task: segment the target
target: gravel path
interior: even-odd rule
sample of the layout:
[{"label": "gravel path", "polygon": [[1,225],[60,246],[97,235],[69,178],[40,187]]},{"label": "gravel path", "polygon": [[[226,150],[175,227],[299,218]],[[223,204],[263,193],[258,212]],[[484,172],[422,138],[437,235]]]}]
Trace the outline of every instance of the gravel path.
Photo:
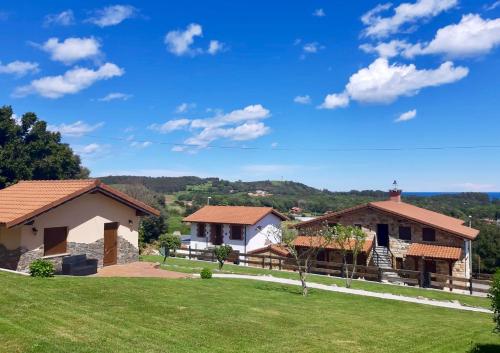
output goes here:
[{"label": "gravel path", "polygon": [[[456,301],[443,301],[397,295],[386,293],[380,293],[363,290],[328,285],[316,283],[308,283],[308,287],[318,289],[335,292],[365,296],[370,297],[414,303],[434,306],[459,310],[487,313],[493,313],[489,310],[484,308],[465,306]],[[223,278],[246,279],[284,284],[300,286],[301,284],[299,280],[294,280],[269,276],[237,275],[239,274],[214,274],[213,277],[218,278]]]}]

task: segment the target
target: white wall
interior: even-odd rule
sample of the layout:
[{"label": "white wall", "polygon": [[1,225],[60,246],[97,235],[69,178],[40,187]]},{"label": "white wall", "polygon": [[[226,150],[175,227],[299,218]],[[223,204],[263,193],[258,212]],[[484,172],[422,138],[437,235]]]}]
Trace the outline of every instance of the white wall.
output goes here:
[{"label": "white wall", "polygon": [[[35,249],[43,245],[43,228],[58,227],[68,227],[67,242],[92,243],[102,238],[104,234],[104,223],[113,222],[119,222],[118,235],[124,238],[138,249],[138,227],[139,219],[134,209],[110,198],[101,194],[96,193],[83,195],[35,218],[33,225],[25,226],[19,226],[9,229],[0,230],[0,241],[11,250],[21,246],[31,250]],[[32,228],[36,228],[38,231],[35,235]],[[19,240],[15,241],[10,236],[14,236]],[[133,224],[129,226],[129,220],[132,220]],[[8,241],[4,237],[9,237]]]},{"label": "white wall", "polygon": [[[277,229],[281,223],[281,219],[272,213],[266,216],[254,225],[246,226],[246,236],[247,242],[245,251],[245,237],[243,236],[243,240],[239,240],[229,239],[230,229],[230,224],[223,224],[223,243],[230,245],[235,250],[242,252],[248,252],[265,246],[272,242],[276,242],[276,240],[273,236],[273,229]],[[197,235],[197,223],[191,223],[191,242],[190,244],[193,249],[205,249],[214,245],[210,242],[210,225],[206,224],[205,230],[206,238],[199,238]],[[245,234],[245,227],[243,230],[243,235]]]}]

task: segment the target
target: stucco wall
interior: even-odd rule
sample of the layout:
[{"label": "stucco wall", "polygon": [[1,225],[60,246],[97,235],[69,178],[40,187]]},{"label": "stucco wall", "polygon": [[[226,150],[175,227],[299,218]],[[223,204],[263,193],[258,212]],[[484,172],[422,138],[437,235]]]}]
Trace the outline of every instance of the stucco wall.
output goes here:
[{"label": "stucco wall", "polygon": [[[7,251],[18,251],[22,253],[20,257],[29,255],[29,252],[37,253],[36,257],[43,255],[44,228],[57,227],[68,227],[67,241],[68,247],[68,253],[80,253],[88,251],[93,247],[92,255],[103,254],[99,250],[103,247],[104,223],[119,222],[118,235],[118,245],[119,249],[118,260],[123,262],[127,254],[121,254],[119,250],[135,252],[133,259],[138,257],[138,231],[139,219],[135,210],[109,197],[97,193],[83,195],[35,218],[33,225],[21,225],[10,229],[0,228],[0,246],[4,246]],[[24,271],[26,266],[23,261],[21,266]],[[33,232],[33,228],[37,228],[37,232]],[[0,266],[3,261],[0,257]],[[100,264],[102,264],[102,258],[100,258]],[[131,226],[128,220],[132,221]]]}]

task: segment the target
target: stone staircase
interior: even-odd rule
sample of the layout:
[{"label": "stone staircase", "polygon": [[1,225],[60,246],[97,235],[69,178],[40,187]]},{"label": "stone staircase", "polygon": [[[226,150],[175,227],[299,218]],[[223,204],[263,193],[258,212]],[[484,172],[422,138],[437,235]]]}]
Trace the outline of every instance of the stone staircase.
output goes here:
[{"label": "stone staircase", "polygon": [[[382,269],[393,269],[392,263],[391,254],[388,248],[384,246],[374,246],[373,260],[374,264]],[[397,273],[393,272],[384,272],[382,276],[382,281],[388,282],[396,284],[405,284],[401,278]]]}]

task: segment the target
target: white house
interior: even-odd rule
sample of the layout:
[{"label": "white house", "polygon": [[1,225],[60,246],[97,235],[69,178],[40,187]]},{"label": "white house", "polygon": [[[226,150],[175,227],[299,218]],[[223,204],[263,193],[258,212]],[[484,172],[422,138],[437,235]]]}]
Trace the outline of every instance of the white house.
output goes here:
[{"label": "white house", "polygon": [[140,216],[159,215],[159,211],[127,195],[96,180],[88,180],[62,180],[22,181],[0,191],[0,267],[21,271],[26,271],[33,260],[40,258],[50,259],[60,271],[62,259],[68,255],[85,254],[90,258],[97,259],[99,266],[103,266],[138,261],[138,229]]},{"label": "white house", "polygon": [[264,247],[269,244],[276,241],[273,235],[280,226],[281,222],[288,219],[286,217],[270,207],[223,206],[206,206],[184,219],[185,222],[191,223],[191,247],[197,249],[207,249],[215,245],[228,244],[236,251],[242,253],[246,253]]}]

